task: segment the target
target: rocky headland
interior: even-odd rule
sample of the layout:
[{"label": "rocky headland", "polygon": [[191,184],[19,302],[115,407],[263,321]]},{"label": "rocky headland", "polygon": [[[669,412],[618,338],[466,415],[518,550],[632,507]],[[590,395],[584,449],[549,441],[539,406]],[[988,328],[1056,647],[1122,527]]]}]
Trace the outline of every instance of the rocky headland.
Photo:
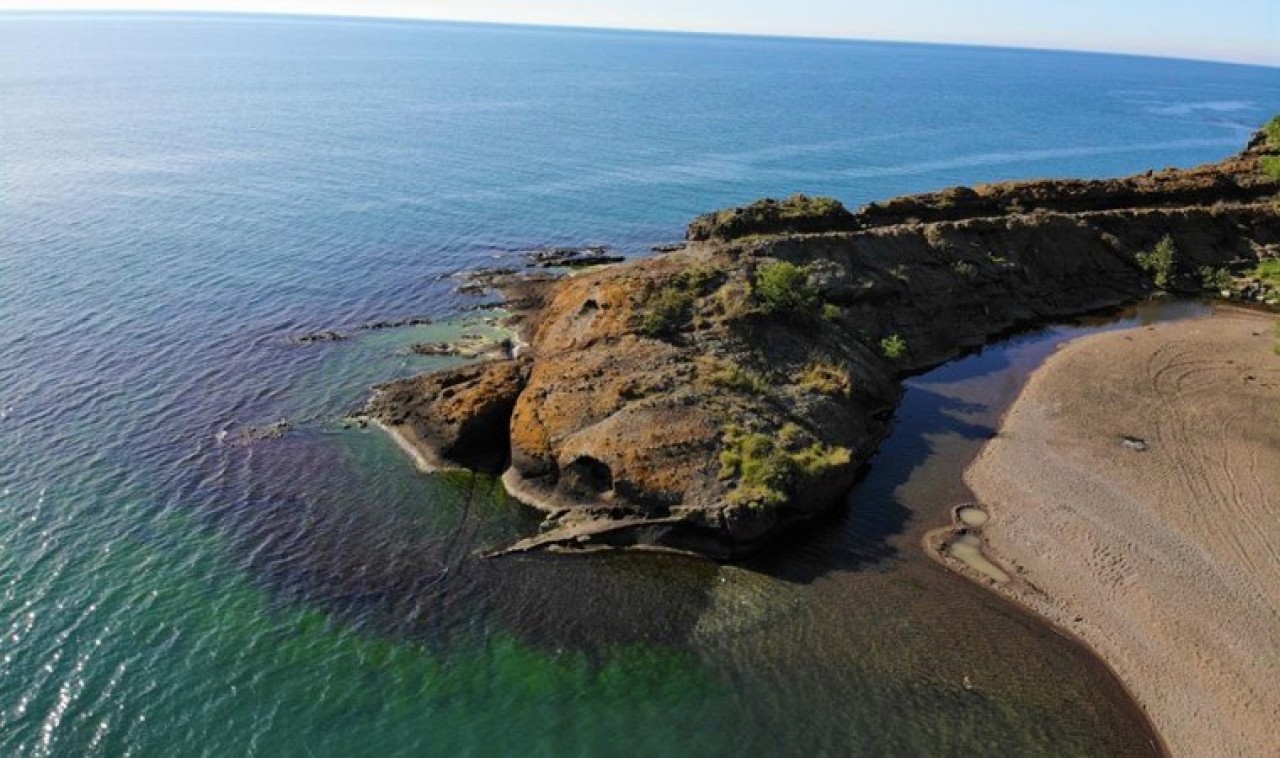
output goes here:
[{"label": "rocky headland", "polygon": [[541,531],[511,547],[515,550],[645,546],[727,558],[753,550],[784,529],[837,507],[888,428],[904,377],[978,347],[1000,334],[1048,320],[1124,304],[1162,289],[1178,293],[1245,292],[1260,302],[1276,298],[1276,289],[1256,274],[1280,263],[1280,136],[1261,132],[1236,156],[1215,164],[1109,180],[1061,180],[992,184],[895,199],[851,212],[835,200],[800,196],[707,214],[689,225],[687,246],[655,257],[580,271],[566,277],[502,280],[520,340],[513,356],[381,385],[367,413],[421,453],[420,460],[500,473],[510,493],[546,514]]}]

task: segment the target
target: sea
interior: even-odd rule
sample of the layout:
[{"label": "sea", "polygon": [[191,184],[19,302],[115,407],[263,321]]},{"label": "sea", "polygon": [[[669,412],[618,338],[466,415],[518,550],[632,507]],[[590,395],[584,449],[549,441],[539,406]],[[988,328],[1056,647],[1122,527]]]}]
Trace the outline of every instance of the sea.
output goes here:
[{"label": "sea", "polygon": [[[536,528],[536,518],[486,476],[424,474],[382,433],[347,422],[378,383],[458,361],[410,353],[408,345],[497,329],[493,296],[459,293],[460,274],[482,267],[520,267],[523,252],[547,246],[607,245],[632,258],[677,239],[695,214],[793,191],[835,196],[850,205],[953,185],[1048,176],[1107,177],[1224,158],[1280,108],[1278,69],[1097,54],[911,44],[271,16],[0,14],[0,756],[297,756],[1150,755],[1152,734],[1120,683],[1082,647],[923,558],[918,540],[966,496],[959,475],[1035,364],[1073,334],[1181,315],[1150,308],[1022,335],[912,380],[892,436],[840,513],[737,565],[642,555],[478,557]],[[407,319],[432,320],[396,328],[364,328]],[[320,330],[345,339],[299,341]]]}]

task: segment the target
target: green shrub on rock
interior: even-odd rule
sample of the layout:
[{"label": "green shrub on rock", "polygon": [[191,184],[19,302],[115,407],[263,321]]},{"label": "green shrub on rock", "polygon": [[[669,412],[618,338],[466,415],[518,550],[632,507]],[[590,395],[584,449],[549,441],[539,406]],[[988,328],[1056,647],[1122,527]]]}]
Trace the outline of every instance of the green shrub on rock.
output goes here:
[{"label": "green shrub on rock", "polygon": [[655,337],[673,334],[688,322],[697,299],[705,294],[723,273],[712,268],[694,267],[680,272],[650,294],[638,312],[635,328],[642,334]]},{"label": "green shrub on rock", "polygon": [[892,360],[896,360],[902,357],[906,354],[908,346],[905,340],[901,335],[895,333],[879,341],[883,355]]},{"label": "green shrub on rock", "polygon": [[757,269],[753,284],[753,295],[763,311],[767,313],[781,313],[801,311],[815,311],[820,307],[819,293],[809,280],[809,269],[783,260],[764,264]]},{"label": "green shrub on rock", "polygon": [[659,336],[677,331],[688,319],[695,297],[690,293],[677,287],[666,286],[661,288],[646,301],[645,308],[641,314],[637,328],[641,333],[651,336]]},{"label": "green shrub on rock", "polygon": [[1153,250],[1145,252],[1139,252],[1136,257],[1138,265],[1145,271],[1152,274],[1155,286],[1162,290],[1167,289],[1175,272],[1176,262],[1176,247],[1171,237],[1167,235],[1157,243]]},{"label": "green shrub on rock", "polygon": [[1199,270],[1202,285],[1204,289],[1215,292],[1222,292],[1229,291],[1232,287],[1234,282],[1230,272],[1226,267],[1201,266]]}]

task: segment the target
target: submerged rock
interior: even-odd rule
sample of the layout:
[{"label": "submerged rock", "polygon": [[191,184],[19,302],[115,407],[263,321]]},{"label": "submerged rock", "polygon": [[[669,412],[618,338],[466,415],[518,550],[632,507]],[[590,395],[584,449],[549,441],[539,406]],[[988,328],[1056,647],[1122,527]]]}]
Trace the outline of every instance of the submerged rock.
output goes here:
[{"label": "submerged rock", "polygon": [[1177,251],[1165,287],[1200,290],[1198,270],[1241,262],[1256,265],[1260,251],[1280,242],[1280,183],[1259,165],[1274,147],[1258,142],[1243,154],[1214,165],[1101,182],[1051,181],[1002,184],[892,200],[851,213],[835,202],[799,196],[701,216],[690,225],[688,247],[661,256],[553,280],[513,282],[507,293],[526,347],[520,358],[465,367],[382,386],[370,406],[370,414],[449,462],[503,473],[511,494],[546,513],[543,530],[513,549],[649,546],[731,557],[752,550],[791,525],[837,507],[886,431],[905,376],[954,357],[1012,329],[1131,301],[1154,291],[1153,277],[1137,258],[1167,237]]},{"label": "submerged rock", "polygon": [[287,435],[291,428],[290,422],[284,419],[280,419],[270,424],[259,426],[249,426],[242,429],[237,437],[242,444],[249,444],[259,441],[280,439]]},{"label": "submerged rock", "polygon": [[612,254],[605,246],[588,246],[586,247],[556,247],[528,252],[525,256],[531,265],[543,268],[559,267],[580,268],[621,262],[625,260],[623,256]]},{"label": "submerged rock", "polygon": [[305,345],[319,342],[336,341],[340,341],[346,339],[346,335],[340,332],[329,330],[324,330],[305,334],[292,338],[291,342],[295,344]]},{"label": "submerged rock", "polygon": [[414,343],[409,346],[410,352],[420,355],[431,356],[448,356],[472,359],[479,358],[491,359],[512,357],[513,345],[510,339],[496,339],[479,335],[464,334],[458,340],[451,342]]},{"label": "submerged rock", "polygon": [[423,325],[427,325],[432,323],[431,319],[427,317],[407,317],[404,318],[388,320],[381,320],[361,325],[359,328],[366,331],[373,330],[381,330]]}]

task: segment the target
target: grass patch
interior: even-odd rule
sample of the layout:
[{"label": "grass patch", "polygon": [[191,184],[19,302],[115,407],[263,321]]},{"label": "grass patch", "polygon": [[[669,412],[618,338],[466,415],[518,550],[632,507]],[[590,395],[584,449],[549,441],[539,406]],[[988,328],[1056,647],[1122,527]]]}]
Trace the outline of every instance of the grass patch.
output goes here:
[{"label": "grass patch", "polygon": [[726,427],[722,436],[723,447],[720,458],[722,479],[738,481],[726,498],[727,503],[757,507],[781,505],[787,503],[789,491],[800,478],[817,476],[850,463],[852,454],[847,448],[825,445],[819,441],[804,445],[804,432],[796,424],[787,424],[775,435],[748,432],[736,426]]},{"label": "grass patch", "polygon": [[1274,180],[1280,181],[1280,156],[1262,156],[1260,159],[1260,165],[1265,175]]},{"label": "grass patch", "polygon": [[1151,251],[1137,253],[1136,258],[1139,267],[1152,275],[1155,286],[1162,290],[1166,290],[1174,275],[1176,264],[1176,247],[1171,237],[1166,234]]},{"label": "grass patch", "polygon": [[752,298],[750,284],[745,281],[731,280],[717,290],[714,300],[716,307],[727,321],[739,321],[750,317],[757,312]]},{"label": "grass patch", "polygon": [[730,361],[708,356],[698,359],[698,380],[707,385],[750,394],[761,394],[768,390],[770,385],[764,376]]},{"label": "grass patch", "polygon": [[908,350],[908,346],[905,340],[901,335],[895,333],[879,341],[883,356],[892,360],[897,360],[904,356]]},{"label": "grass patch", "polygon": [[973,264],[967,261],[962,261],[958,260],[952,262],[951,269],[959,275],[965,278],[973,278],[977,273],[977,267]]},{"label": "grass patch", "polygon": [[1252,273],[1252,276],[1261,280],[1264,284],[1270,288],[1280,290],[1280,258],[1276,259],[1269,259],[1261,261]]},{"label": "grass patch", "polygon": [[809,364],[795,379],[797,385],[803,389],[812,393],[836,397],[846,397],[852,392],[852,382],[847,371],[843,367],[833,363],[822,361],[814,361]]}]

